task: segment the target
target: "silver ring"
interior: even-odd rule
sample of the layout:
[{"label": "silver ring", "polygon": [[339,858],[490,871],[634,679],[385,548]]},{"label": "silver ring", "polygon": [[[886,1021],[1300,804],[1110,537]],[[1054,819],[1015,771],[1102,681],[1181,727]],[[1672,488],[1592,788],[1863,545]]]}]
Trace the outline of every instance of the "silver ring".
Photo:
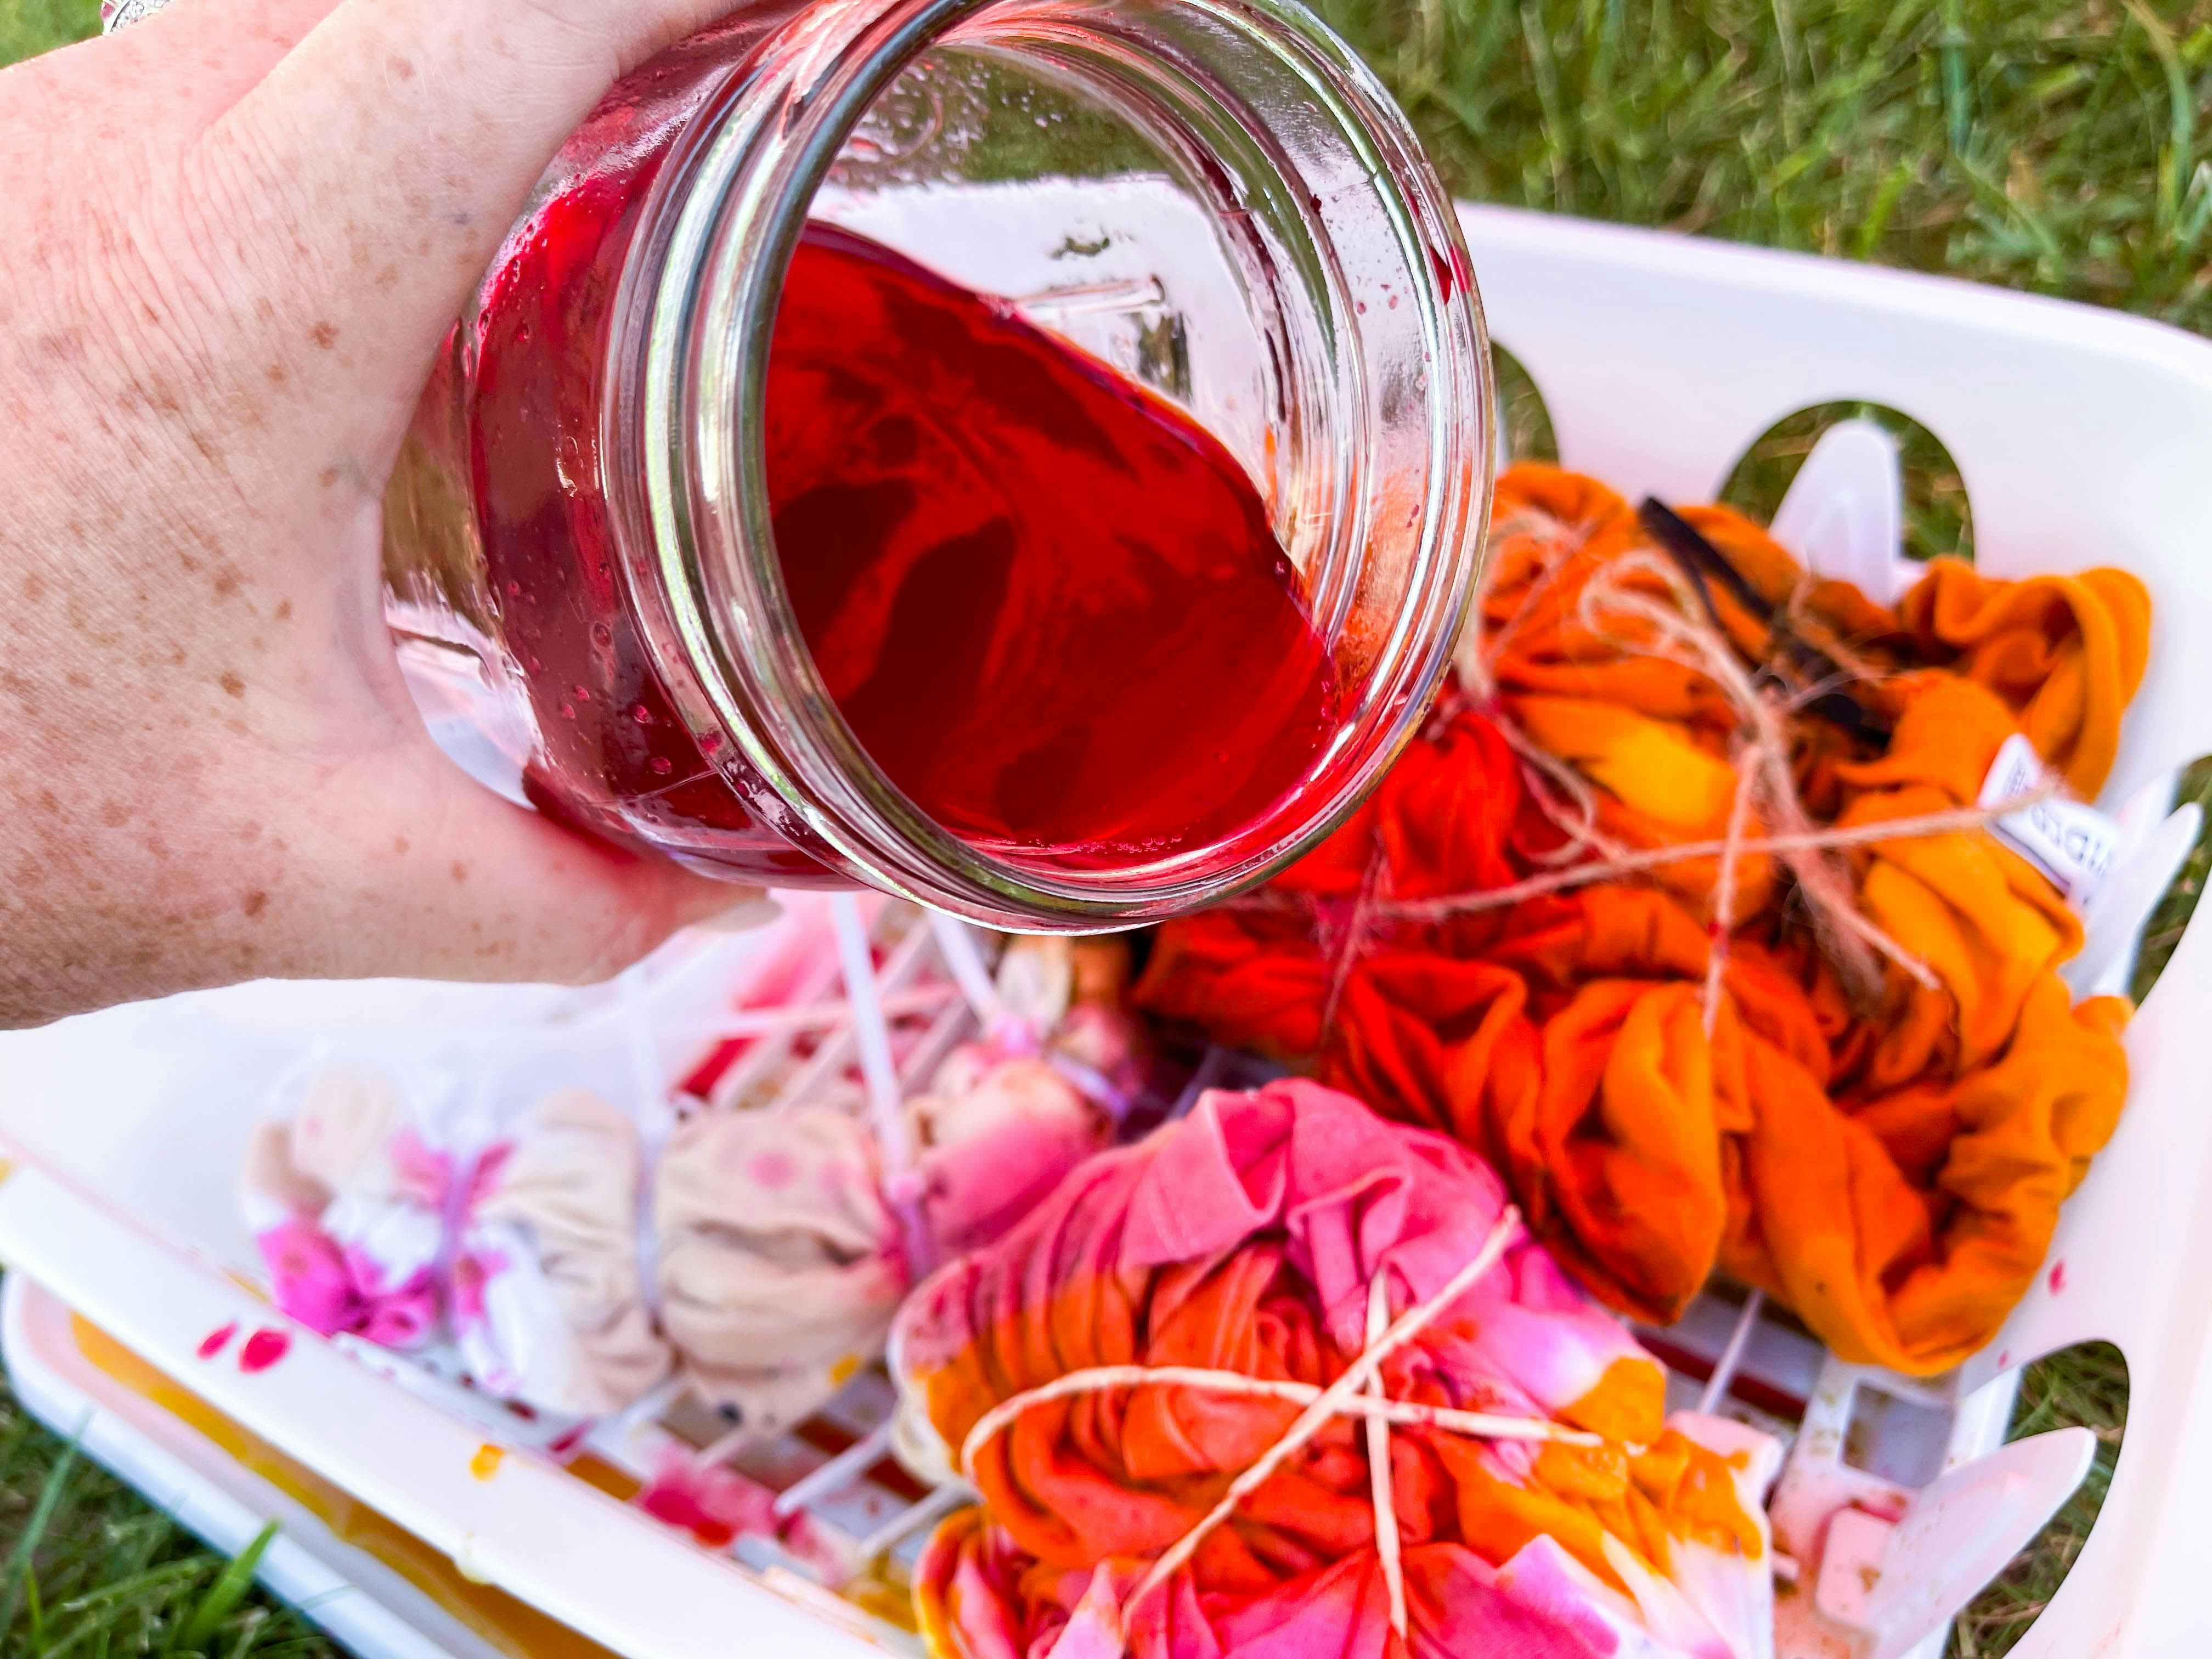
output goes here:
[{"label": "silver ring", "polygon": [[169,0],[101,0],[100,14],[103,33],[112,33],[121,28],[141,21],[166,6]]}]

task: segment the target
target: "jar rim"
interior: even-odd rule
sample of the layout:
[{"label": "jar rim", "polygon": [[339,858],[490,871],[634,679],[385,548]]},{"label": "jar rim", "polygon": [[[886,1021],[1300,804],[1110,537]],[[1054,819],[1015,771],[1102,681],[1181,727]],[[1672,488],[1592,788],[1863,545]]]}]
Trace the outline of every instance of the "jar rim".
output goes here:
[{"label": "jar rim", "polygon": [[630,418],[639,444],[611,443],[607,453],[642,453],[641,514],[659,569],[668,639],[730,738],[726,763],[753,769],[857,875],[956,914],[1015,931],[1092,931],[1155,921],[1261,882],[1340,827],[1414,730],[1446,668],[1471,593],[1488,514],[1494,444],[1486,333],[1455,215],[1395,105],[1354,54],[1296,0],[1153,0],[1221,20],[1328,76],[1348,129],[1378,152],[1369,178],[1401,240],[1427,358],[1425,396],[1435,447],[1420,514],[1422,573],[1382,647],[1391,664],[1384,727],[1289,832],[1197,873],[1048,872],[969,845],[922,812],[868,755],[828,693],[784,590],[770,517],[763,443],[769,347],[787,273],[816,197],[854,130],[913,62],[933,45],[990,40],[989,27],[1051,14],[1051,0],[820,0],[799,9],[708,100],[672,153],[647,203],[638,242],[654,256],[629,263],[615,314],[641,320],[641,378],[613,377],[640,388]]}]

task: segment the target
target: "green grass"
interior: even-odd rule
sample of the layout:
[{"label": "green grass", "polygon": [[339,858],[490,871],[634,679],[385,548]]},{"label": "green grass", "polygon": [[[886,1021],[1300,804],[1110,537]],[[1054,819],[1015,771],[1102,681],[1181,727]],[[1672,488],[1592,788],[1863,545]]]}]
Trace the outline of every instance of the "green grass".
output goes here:
[{"label": "green grass", "polygon": [[2212,130],[2204,74],[2212,64],[2212,5],[2093,0],[1340,0],[1321,6],[1395,85],[1453,185],[1477,198],[1932,270],[2118,306],[2203,331],[2212,324]]},{"label": "green grass", "polygon": [[0,1389],[0,1655],[9,1659],[102,1659],[122,1655],[204,1656],[204,1659],[333,1659],[340,1652],[298,1613],[279,1607],[250,1587],[261,1542],[232,1563],[210,1552],[136,1494],[39,1426],[5,1389]]},{"label": "green grass", "polygon": [[98,32],[98,0],[0,0],[0,66],[23,58]]},{"label": "green grass", "polygon": [[[2124,308],[2212,334],[2212,0],[1322,0],[1322,7],[1395,85],[1453,186],[1477,198],[1941,272]],[[25,1573],[10,1569],[0,1603],[15,1602],[0,1655],[40,1653],[76,1620],[96,1632],[77,1652],[155,1652],[187,1626],[222,1569],[105,1476],[76,1463],[50,1488],[65,1450],[0,1396],[0,1562],[12,1553],[47,1491],[58,1492]],[[2009,1649],[2063,1577],[2102,1498],[2124,1417],[2125,1367],[2110,1348],[2057,1356],[2029,1369],[2014,1430],[2086,1422],[2102,1440],[2097,1472],[2048,1532],[1960,1622],[1954,1646],[1961,1659],[1988,1659]],[[92,31],[94,0],[0,0],[0,64]],[[222,1617],[210,1652],[307,1655],[331,1651],[257,1599]],[[1913,502],[1913,537],[1923,551],[1966,542],[1962,506],[1935,487]],[[2145,973],[2163,963],[2207,873],[2201,852],[2154,926]],[[1785,471],[1802,452],[1803,433],[1777,428],[1753,459]],[[2192,797],[2212,791],[2212,771],[2188,781]],[[43,1638],[27,1635],[33,1587]],[[1747,495],[1772,487],[1747,474]]]}]

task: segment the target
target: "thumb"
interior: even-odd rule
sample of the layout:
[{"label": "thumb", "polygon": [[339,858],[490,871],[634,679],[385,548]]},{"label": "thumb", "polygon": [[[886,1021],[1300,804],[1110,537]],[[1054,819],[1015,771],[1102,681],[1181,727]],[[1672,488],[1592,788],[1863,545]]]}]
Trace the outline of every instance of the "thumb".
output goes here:
[{"label": "thumb", "polygon": [[402,977],[590,983],[605,978],[645,955],[679,927],[715,918],[760,898],[759,890],[696,875],[659,857],[635,854],[576,832],[496,796],[460,771],[426,737],[367,757],[321,798],[343,800],[343,810],[295,829],[291,865],[305,877],[266,896],[261,906],[277,961],[264,970],[311,977]]},{"label": "thumb", "polygon": [[[413,411],[428,363],[554,154],[621,74],[732,9],[736,0],[339,0],[207,134],[198,159],[205,178],[250,195],[251,210],[226,216],[246,306],[271,313],[320,363],[290,380],[298,396],[319,406],[294,412],[361,477],[380,478]],[[282,920],[301,974],[591,981],[629,964],[681,926],[731,910],[750,892],[586,838],[489,793],[461,773],[419,733],[362,760],[349,775],[344,818],[307,833],[317,891],[295,896]]]},{"label": "thumb", "polygon": [[283,319],[296,342],[313,341],[328,394],[325,416],[335,438],[359,445],[359,460],[395,449],[438,342],[453,321],[552,157],[621,73],[736,7],[737,0],[343,0],[205,135],[196,157],[216,222],[203,228],[210,245],[228,244],[228,265],[257,313]]}]

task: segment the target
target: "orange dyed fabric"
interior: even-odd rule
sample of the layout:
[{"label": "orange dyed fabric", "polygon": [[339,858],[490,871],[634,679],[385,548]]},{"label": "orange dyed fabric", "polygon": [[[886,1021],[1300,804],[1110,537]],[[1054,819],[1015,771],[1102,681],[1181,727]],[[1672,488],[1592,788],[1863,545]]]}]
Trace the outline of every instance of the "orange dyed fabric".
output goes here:
[{"label": "orange dyed fabric", "polygon": [[2148,661],[2151,610],[2148,592],[2138,579],[2122,570],[2096,568],[2075,576],[2040,576],[2018,580],[1986,578],[1962,562],[1942,558],[1903,599],[1899,612],[1922,652],[1937,661],[1954,653],[1956,671],[1996,693],[2017,715],[2022,730],[2079,794],[2090,799],[2102,787],[2115,757],[2121,715],[2141,684]]},{"label": "orange dyed fabric", "polygon": [[[1557,595],[1643,546],[1633,515],[1603,488],[1540,469],[1505,494],[1521,523],[1484,613],[1486,629],[1520,629],[1487,659],[1498,690],[1487,707],[1462,698],[1423,735],[1360,819],[1261,898],[1162,928],[1138,997],[1154,1014],[1300,1066],[1395,1116],[1445,1132],[1492,1159],[1553,1254],[1604,1302],[1644,1320],[1674,1319],[1717,1267],[1772,1292],[1844,1358],[1923,1375],[1947,1369],[1989,1340],[2033,1279],[2064,1200],[2114,1127],[2126,1088],[2124,1001],[2074,1001],[2057,970],[2081,948],[2080,921],[2043,873],[1984,829],[1896,836],[1836,854],[1859,913],[1928,971],[1929,985],[1893,963],[1856,1008],[1812,939],[1780,867],[1743,859],[1728,951],[1708,1015],[1715,860],[1536,892],[1571,847],[1545,768],[1565,764],[1597,792],[1599,829],[1631,848],[1721,837],[1735,774],[1690,683],[1668,679],[1650,698],[1621,668],[1635,653]],[[1958,597],[1896,617],[1840,583],[1811,583],[1762,531],[1722,508],[1686,514],[1798,640],[1851,655],[1862,708],[1894,725],[1887,742],[1799,713],[1790,726],[1805,810],[1850,829],[1973,805],[2000,744],[2022,728],[2025,647],[1993,647],[1975,673],[1924,660],[2040,626],[2051,684],[2137,682],[2148,620],[2123,583],[1980,585],[1989,626],[1969,629]],[[1772,635],[1769,622],[1734,604],[1715,606],[1749,666]],[[2059,766],[2091,757],[2103,717],[2084,715],[2046,755]],[[1531,659],[1550,678],[1540,694],[1515,689]],[[2052,594],[2073,596],[2071,634],[2056,622]],[[1449,910],[1419,902],[1503,893]]]},{"label": "orange dyed fabric", "polygon": [[[1495,713],[1594,790],[1594,827],[1612,843],[1640,850],[1723,838],[1740,782],[1730,751],[1736,718],[1724,690],[1697,666],[1655,650],[1652,628],[1621,608],[1620,599],[1666,603],[1674,590],[1628,503],[1601,484],[1551,467],[1515,467],[1499,482],[1492,562],[1480,611],[1480,663],[1469,665],[1469,684],[1496,690]],[[1701,906],[1710,901],[1718,863],[1703,858],[1660,866],[1652,878]],[[1765,901],[1772,873],[1770,860],[1754,855],[1736,872],[1746,909]],[[1732,635],[1746,640],[1764,636],[1764,627],[1721,592],[1715,596]]]},{"label": "orange dyed fabric", "polygon": [[[1364,1347],[1370,1285],[1383,1281],[1392,1317],[1431,1297],[1482,1248],[1505,1204],[1495,1175],[1450,1139],[1386,1123],[1346,1096],[1297,1081],[1245,1095],[1217,1093],[1138,1146],[1092,1160],[1012,1236],[945,1270],[915,1294],[893,1342],[902,1389],[950,1452],[994,1406],[1073,1372],[1102,1365],[1195,1366],[1326,1387]],[[1391,1431],[1391,1497],[1413,1585],[1438,1574],[1465,1581],[1466,1603],[1413,1608],[1436,1651],[1583,1652],[1570,1638],[1601,1631],[1605,1595],[1668,1606],[1618,1626],[1650,1642],[1641,1652],[1752,1655],[1765,1608],[1703,1594],[1720,1574],[1753,1591],[1770,1578],[1759,1490],[1773,1443],[1692,1413],[1665,1418],[1662,1369],[1524,1237],[1382,1369],[1392,1399],[1559,1421],[1607,1436],[1596,1448],[1483,1439],[1414,1425]],[[1206,1516],[1228,1484],[1282,1437],[1298,1413],[1291,1403],[1180,1386],[1119,1387],[1036,1403],[981,1448],[973,1468],[984,1511],[948,1523],[919,1574],[924,1628],[939,1652],[978,1659],[1048,1651],[1084,1620],[1109,1621],[1115,1646],[1068,1651],[1266,1656],[1393,1650],[1382,1610],[1359,1585],[1375,1571],[1375,1510],[1362,1425],[1339,1417],[1261,1483],[1147,1603],[1127,1604],[1142,1570]],[[1309,1628],[1287,1647],[1268,1645],[1288,1618]],[[1555,1646],[1498,1645],[1547,1630]]]}]

